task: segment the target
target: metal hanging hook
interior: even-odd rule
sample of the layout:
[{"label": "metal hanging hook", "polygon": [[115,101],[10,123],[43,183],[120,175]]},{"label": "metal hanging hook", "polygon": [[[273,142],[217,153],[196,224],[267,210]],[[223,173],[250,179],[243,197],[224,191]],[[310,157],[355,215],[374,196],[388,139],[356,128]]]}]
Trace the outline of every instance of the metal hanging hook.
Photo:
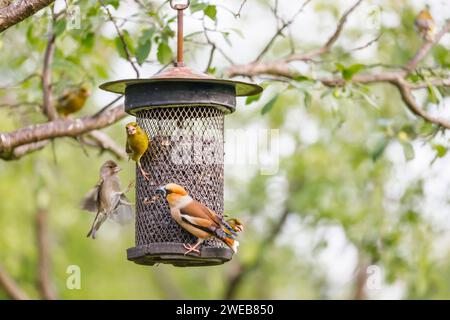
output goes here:
[{"label": "metal hanging hook", "polygon": [[170,5],[172,9],[177,10],[184,10],[189,7],[190,3],[190,0],[184,1],[184,3],[179,3],[175,4],[174,1],[175,0],[170,0]]},{"label": "metal hanging hook", "polygon": [[177,61],[174,66],[180,67],[184,66],[183,57],[183,46],[184,42],[183,35],[183,10],[184,10],[189,7],[190,3],[190,0],[185,1],[185,3],[179,3],[175,4],[173,0],[170,0],[170,4],[171,8],[178,11],[177,18]]}]

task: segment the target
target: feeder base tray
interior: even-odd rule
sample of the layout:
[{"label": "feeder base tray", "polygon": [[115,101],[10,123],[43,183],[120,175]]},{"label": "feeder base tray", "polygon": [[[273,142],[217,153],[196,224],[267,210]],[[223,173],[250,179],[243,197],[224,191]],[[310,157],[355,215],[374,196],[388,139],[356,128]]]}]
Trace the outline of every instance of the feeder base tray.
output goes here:
[{"label": "feeder base tray", "polygon": [[200,256],[194,252],[184,255],[186,251],[182,244],[176,243],[155,243],[127,249],[127,259],[138,264],[144,265],[167,264],[171,264],[175,266],[182,267],[207,266],[219,265],[231,260],[233,253],[229,248],[220,248],[208,247],[200,248]]}]

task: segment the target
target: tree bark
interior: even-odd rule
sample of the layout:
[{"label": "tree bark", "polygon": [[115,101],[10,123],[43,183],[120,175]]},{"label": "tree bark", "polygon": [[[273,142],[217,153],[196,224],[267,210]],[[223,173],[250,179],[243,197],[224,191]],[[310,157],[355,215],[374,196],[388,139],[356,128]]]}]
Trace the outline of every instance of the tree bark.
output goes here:
[{"label": "tree bark", "polygon": [[54,2],[56,0],[18,0],[8,6],[4,8],[0,9],[0,33],[4,31],[10,27],[20,22],[33,15],[40,10]]}]

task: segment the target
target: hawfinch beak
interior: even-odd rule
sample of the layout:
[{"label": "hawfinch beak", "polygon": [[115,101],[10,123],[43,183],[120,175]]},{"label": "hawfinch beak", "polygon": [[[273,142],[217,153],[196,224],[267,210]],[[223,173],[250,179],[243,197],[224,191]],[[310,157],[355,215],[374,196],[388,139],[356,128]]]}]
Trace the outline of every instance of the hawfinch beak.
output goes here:
[{"label": "hawfinch beak", "polygon": [[156,189],[156,193],[164,197],[166,197],[167,193],[167,192],[164,186],[161,186]]}]

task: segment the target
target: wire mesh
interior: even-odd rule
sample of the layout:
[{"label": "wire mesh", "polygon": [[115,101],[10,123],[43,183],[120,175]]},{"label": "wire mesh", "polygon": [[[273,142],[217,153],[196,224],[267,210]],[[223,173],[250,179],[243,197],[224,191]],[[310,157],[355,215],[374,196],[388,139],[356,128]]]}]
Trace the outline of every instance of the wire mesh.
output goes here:
[{"label": "wire mesh", "polygon": [[[142,167],[150,174],[150,181],[145,180],[137,168],[136,173],[137,177],[136,198],[136,245],[141,246],[156,243],[195,243],[197,239],[179,226],[172,218],[166,201],[156,196],[157,187],[169,183],[176,183],[184,187],[193,198],[201,202],[220,215],[223,215],[224,149],[223,137],[224,129],[224,112],[215,107],[202,105],[200,106],[178,106],[155,108],[138,111],[136,115],[139,126],[146,131],[151,141],[150,148],[141,160]],[[210,239],[203,243],[203,247],[211,247],[220,248],[225,246],[220,240]]]}]

